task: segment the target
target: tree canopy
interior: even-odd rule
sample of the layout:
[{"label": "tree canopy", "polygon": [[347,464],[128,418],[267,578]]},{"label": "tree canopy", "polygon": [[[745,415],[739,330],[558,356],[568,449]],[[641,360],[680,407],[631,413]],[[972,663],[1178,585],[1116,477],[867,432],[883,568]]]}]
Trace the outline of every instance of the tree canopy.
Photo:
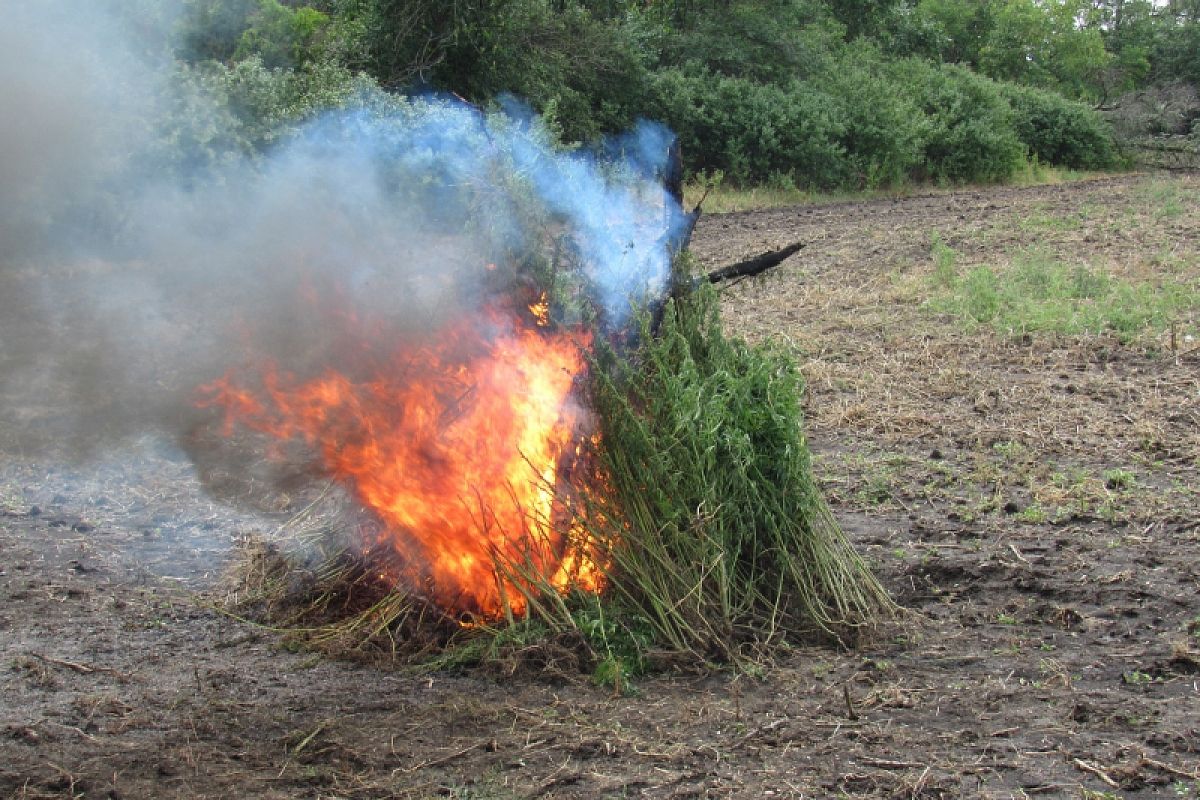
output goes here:
[{"label": "tree canopy", "polygon": [[[519,97],[539,112],[566,143],[586,143],[644,117],[661,120],[679,133],[690,171],[722,172],[729,180],[830,188],[871,186],[913,179],[1003,180],[1029,156],[1074,167],[1111,165],[1116,150],[1096,107],[1149,84],[1182,81],[1200,85],[1200,0],[969,0],[408,0],[187,0],[178,35],[179,58],[216,81],[245,86],[250,69],[265,72],[256,81],[292,95],[295,116],[310,110],[294,98],[325,95],[329,82],[367,79],[397,93],[447,92],[483,106],[506,94]],[[254,103],[234,110],[248,116]]]}]

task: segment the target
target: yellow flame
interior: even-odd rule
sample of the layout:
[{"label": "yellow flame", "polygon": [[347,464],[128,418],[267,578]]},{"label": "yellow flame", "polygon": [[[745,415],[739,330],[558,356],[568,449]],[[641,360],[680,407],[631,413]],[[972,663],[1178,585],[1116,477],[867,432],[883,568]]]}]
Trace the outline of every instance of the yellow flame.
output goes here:
[{"label": "yellow flame", "polygon": [[529,305],[528,308],[539,327],[545,327],[549,325],[550,320],[549,303],[545,292],[543,292],[535,303]]}]

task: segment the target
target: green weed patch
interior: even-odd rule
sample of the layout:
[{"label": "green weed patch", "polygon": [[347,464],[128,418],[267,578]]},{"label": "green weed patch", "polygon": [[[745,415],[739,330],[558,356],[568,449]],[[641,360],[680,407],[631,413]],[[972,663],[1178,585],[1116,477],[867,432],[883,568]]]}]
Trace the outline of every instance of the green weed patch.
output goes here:
[{"label": "green weed patch", "polygon": [[1200,307],[1200,286],[1190,282],[1135,283],[1120,279],[1100,269],[1082,264],[1066,264],[1037,251],[1018,256],[1008,267],[978,266],[949,280],[944,267],[939,269],[938,290],[926,304],[931,311],[952,315],[970,326],[989,326],[1001,332],[1020,334],[1041,332],[1071,335],[1111,333],[1126,341],[1144,332],[1161,332],[1184,315]]}]

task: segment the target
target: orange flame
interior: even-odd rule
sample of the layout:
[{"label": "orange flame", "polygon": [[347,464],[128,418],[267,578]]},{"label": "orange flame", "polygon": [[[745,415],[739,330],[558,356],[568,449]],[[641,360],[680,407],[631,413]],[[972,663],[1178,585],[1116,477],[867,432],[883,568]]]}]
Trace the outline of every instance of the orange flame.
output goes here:
[{"label": "orange flame", "polygon": [[602,583],[591,550],[573,528],[558,484],[588,427],[588,415],[571,398],[576,378],[584,369],[583,349],[591,343],[584,332],[545,329],[535,309],[533,319],[492,308],[483,315],[486,325],[464,321],[441,330],[435,344],[398,348],[361,379],[331,370],[307,382],[269,367],[262,372],[262,390],[257,394],[238,384],[231,373],[201,388],[198,406],[222,408],[226,436],[238,425],[283,440],[302,440],[314,450],[324,471],[343,485],[385,524],[378,543],[392,547],[408,571],[388,578],[424,584],[434,601],[448,611],[497,618],[507,609],[519,615],[526,606],[523,594],[543,579],[562,592],[573,586],[599,592]]},{"label": "orange flame", "polygon": [[528,308],[539,327],[547,327],[550,322],[550,311],[549,302],[544,291],[537,301],[529,305]]}]

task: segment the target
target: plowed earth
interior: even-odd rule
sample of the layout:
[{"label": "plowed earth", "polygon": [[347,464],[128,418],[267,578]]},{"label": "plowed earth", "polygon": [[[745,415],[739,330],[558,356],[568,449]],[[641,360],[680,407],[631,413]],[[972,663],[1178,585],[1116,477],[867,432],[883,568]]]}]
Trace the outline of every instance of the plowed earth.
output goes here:
[{"label": "plowed earth", "polygon": [[[808,379],[808,429],[818,472],[836,514],[910,617],[853,652],[814,648],[790,652],[758,674],[669,674],[640,679],[634,696],[615,696],[587,680],[477,673],[415,675],[288,651],[274,635],[212,611],[206,601],[237,540],[263,524],[206,499],[186,461],[168,445],[149,441],[77,466],[23,453],[18,435],[0,437],[0,794],[28,798],[675,797],[1200,797],[1200,355],[1194,306],[1131,335],[1013,331],[963,320],[930,303],[948,284],[945,273],[986,265],[1002,270],[1029,252],[1140,284],[1195,286],[1200,279],[1200,177],[1130,176],[1040,187],[987,189],[704,217],[692,247],[705,265],[717,266],[798,240],[807,248],[772,271],[723,290],[729,330],[791,349]],[[939,280],[930,242],[934,233],[954,253]]]}]

